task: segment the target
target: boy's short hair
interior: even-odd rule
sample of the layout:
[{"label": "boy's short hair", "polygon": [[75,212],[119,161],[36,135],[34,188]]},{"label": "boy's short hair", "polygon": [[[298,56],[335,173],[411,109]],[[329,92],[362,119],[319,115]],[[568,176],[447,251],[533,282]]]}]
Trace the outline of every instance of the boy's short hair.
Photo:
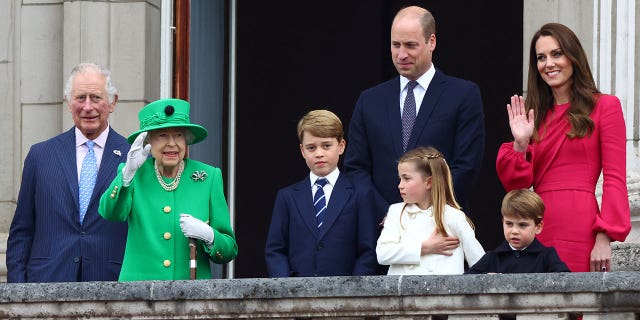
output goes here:
[{"label": "boy's short hair", "polygon": [[305,132],[317,137],[324,138],[335,138],[339,141],[342,141],[344,135],[342,123],[338,116],[332,112],[327,110],[312,110],[302,117],[298,123],[297,130],[300,143],[302,143],[303,137]]},{"label": "boy's short hair", "polygon": [[536,225],[543,221],[545,206],[539,195],[532,191],[527,189],[516,189],[507,193],[502,202],[501,211],[503,217],[508,216],[516,216],[525,219],[533,219]]}]

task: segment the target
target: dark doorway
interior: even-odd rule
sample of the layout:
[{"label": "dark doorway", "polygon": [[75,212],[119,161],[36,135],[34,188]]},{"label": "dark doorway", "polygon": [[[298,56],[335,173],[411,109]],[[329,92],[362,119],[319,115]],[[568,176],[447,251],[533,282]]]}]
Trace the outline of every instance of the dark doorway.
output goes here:
[{"label": "dark doorway", "polygon": [[495,173],[495,159],[499,145],[510,138],[505,108],[509,96],[522,90],[522,1],[505,0],[467,1],[416,1],[369,0],[365,1],[315,1],[311,2],[267,1],[237,1],[237,128],[236,235],[240,251],[235,266],[235,277],[265,277],[264,246],[274,201],[277,190],[305,178],[308,172],[299,150],[296,129],[297,120],[311,109],[327,108],[339,115],[347,129],[356,99],[361,91],[396,75],[389,53],[389,30],[393,16],[400,7],[416,4],[430,9],[436,18],[438,42],[434,57],[435,66],[448,74],[476,82],[481,88],[486,119],[487,137],[483,169],[471,201],[472,218],[476,226],[476,233],[486,250],[493,249],[503,239],[500,221],[499,205],[504,193]]}]

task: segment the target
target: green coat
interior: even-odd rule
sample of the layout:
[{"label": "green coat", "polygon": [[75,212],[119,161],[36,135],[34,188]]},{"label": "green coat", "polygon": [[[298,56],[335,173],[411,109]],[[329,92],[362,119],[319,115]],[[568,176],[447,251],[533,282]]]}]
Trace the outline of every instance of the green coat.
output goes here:
[{"label": "green coat", "polygon": [[[105,219],[115,221],[128,221],[128,233],[124,258],[119,281],[148,280],[172,280],[189,279],[190,269],[188,240],[180,229],[179,219],[181,213],[187,213],[200,220],[209,222],[214,231],[214,242],[209,250],[200,239],[197,248],[197,279],[211,279],[209,259],[220,264],[229,262],[237,256],[237,244],[230,223],[228,207],[224,196],[221,169],[190,159],[184,159],[185,167],[178,188],[170,192],[163,189],[156,178],[153,158],[149,158],[137,171],[129,187],[122,187],[122,163],[118,170],[118,174],[102,196],[98,211]],[[195,176],[202,172],[206,172],[206,178],[202,179]]]}]

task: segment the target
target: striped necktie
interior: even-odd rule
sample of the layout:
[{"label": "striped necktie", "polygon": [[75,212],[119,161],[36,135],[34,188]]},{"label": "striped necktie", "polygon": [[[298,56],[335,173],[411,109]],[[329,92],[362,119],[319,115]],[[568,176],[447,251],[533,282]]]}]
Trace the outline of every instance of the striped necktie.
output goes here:
[{"label": "striped necktie", "polygon": [[329,181],[325,178],[318,178],[315,183],[318,187],[315,193],[313,200],[315,210],[316,214],[317,227],[318,229],[322,226],[327,207],[325,194],[323,188]]}]

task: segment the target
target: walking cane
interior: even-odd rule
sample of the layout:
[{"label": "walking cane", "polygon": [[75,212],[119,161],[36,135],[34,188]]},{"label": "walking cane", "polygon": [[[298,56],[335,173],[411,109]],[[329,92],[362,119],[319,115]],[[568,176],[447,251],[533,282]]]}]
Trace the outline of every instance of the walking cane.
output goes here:
[{"label": "walking cane", "polygon": [[[197,264],[197,240],[194,238],[189,238],[190,258],[190,280],[195,280],[196,278]],[[209,224],[208,220],[204,223]]]},{"label": "walking cane", "polygon": [[196,246],[197,244],[197,240],[193,238],[189,238],[190,258],[190,280],[196,280],[197,260],[197,250]]}]

